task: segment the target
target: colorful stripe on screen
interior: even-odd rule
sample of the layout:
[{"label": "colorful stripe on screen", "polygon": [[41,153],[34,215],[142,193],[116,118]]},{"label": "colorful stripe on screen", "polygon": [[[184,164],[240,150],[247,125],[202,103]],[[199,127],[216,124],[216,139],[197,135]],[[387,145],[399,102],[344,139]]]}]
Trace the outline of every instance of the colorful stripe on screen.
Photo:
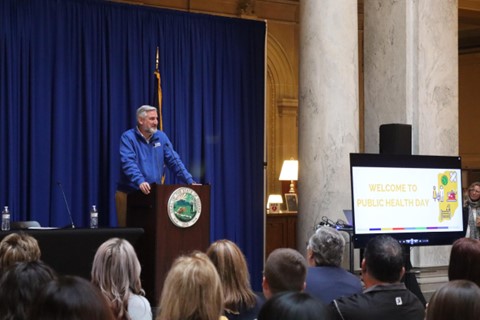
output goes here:
[{"label": "colorful stripe on screen", "polygon": [[448,226],[434,226],[430,227],[403,227],[383,228],[369,228],[369,231],[407,231],[436,230],[445,230],[449,228]]}]

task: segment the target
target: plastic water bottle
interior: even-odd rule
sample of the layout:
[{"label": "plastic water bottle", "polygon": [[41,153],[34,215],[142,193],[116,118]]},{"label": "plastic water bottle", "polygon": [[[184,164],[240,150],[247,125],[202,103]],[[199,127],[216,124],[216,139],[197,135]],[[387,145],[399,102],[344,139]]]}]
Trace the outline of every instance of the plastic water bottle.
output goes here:
[{"label": "plastic water bottle", "polygon": [[97,205],[92,205],[92,207],[90,211],[90,228],[98,228],[98,212],[96,206]]},{"label": "plastic water bottle", "polygon": [[9,206],[5,206],[3,211],[2,212],[2,222],[1,229],[2,231],[6,231],[10,230],[10,213],[8,207]]}]

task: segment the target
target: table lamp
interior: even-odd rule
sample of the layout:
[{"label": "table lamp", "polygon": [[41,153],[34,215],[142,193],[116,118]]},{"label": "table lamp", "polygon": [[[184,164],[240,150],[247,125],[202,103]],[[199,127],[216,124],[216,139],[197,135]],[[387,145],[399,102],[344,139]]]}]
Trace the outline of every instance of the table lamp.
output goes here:
[{"label": "table lamp", "polygon": [[283,197],[279,194],[270,194],[268,198],[267,205],[267,209],[269,209],[269,212],[272,213],[278,213],[280,210],[280,206],[283,202]]},{"label": "table lamp", "polygon": [[298,160],[285,160],[283,163],[279,179],[281,181],[290,181],[290,186],[289,193],[295,193],[294,182],[298,180]]}]

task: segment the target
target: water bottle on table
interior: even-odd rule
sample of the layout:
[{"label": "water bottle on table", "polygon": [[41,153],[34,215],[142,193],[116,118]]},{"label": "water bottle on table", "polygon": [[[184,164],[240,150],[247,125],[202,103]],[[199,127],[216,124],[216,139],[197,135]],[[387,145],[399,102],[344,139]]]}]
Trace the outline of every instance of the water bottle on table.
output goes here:
[{"label": "water bottle on table", "polygon": [[97,205],[92,205],[92,207],[90,211],[90,228],[98,228],[98,212],[96,206]]},{"label": "water bottle on table", "polygon": [[2,231],[6,231],[10,230],[10,212],[8,208],[8,206],[5,206],[2,212],[2,223],[1,227]]}]

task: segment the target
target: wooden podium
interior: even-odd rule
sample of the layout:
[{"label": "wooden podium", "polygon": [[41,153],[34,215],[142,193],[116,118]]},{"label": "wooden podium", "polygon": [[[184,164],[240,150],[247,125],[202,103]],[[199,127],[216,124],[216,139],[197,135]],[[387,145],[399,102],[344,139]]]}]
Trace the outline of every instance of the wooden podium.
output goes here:
[{"label": "wooden podium", "polygon": [[[142,227],[146,233],[139,242],[137,248],[137,252],[142,268],[142,285],[153,308],[158,305],[164,281],[174,259],[180,255],[196,250],[205,251],[210,243],[210,186],[206,185],[153,185],[150,195],[145,195],[139,190],[128,195],[127,206],[127,227]],[[187,207],[197,212],[194,219],[186,223],[177,220],[173,203],[178,204],[178,196],[192,199],[190,189],[199,197],[192,204],[186,203]],[[201,208],[196,207],[200,202]]]}]

